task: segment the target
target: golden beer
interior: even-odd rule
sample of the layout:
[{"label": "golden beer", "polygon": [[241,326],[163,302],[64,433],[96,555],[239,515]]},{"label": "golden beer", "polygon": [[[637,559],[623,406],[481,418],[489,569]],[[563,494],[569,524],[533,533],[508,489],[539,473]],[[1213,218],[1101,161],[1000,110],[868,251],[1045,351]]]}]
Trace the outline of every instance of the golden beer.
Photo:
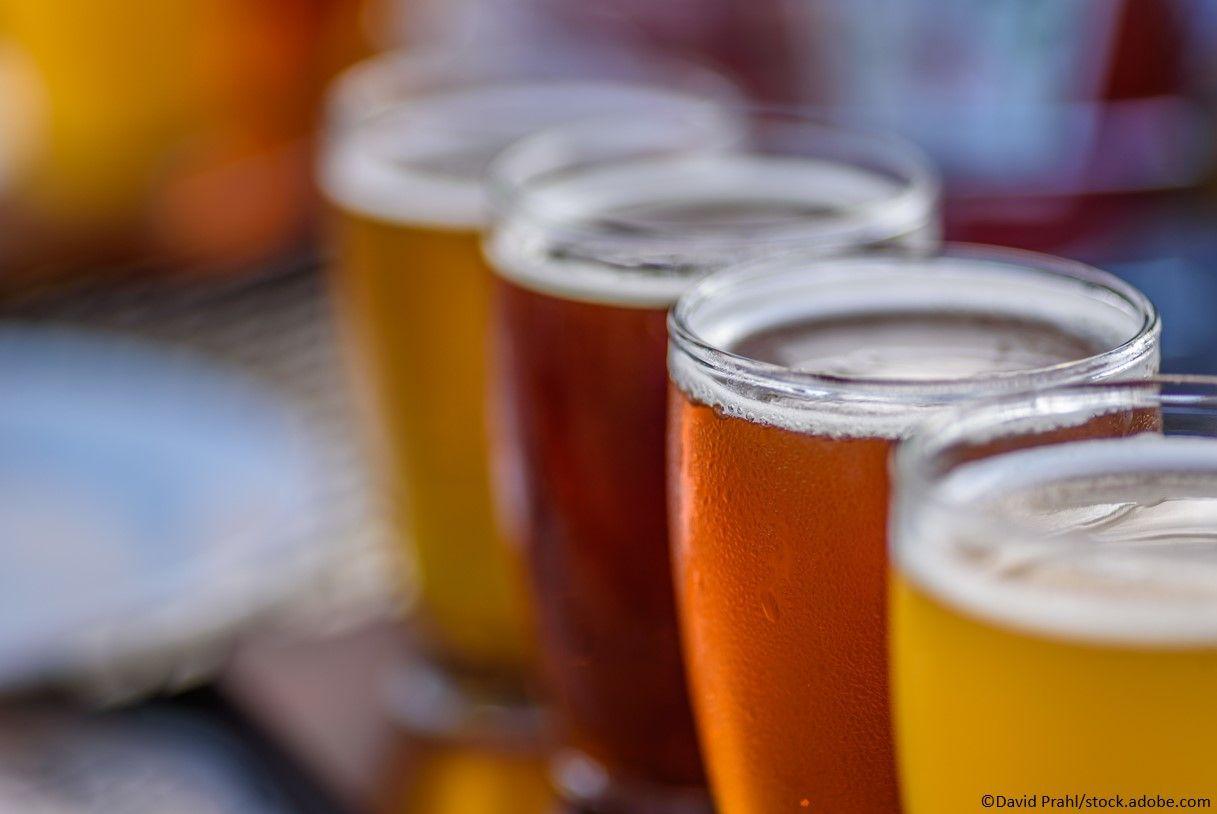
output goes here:
[{"label": "golden beer", "polygon": [[[333,283],[353,362],[375,419],[382,472],[399,544],[412,568],[418,591],[417,616],[428,646],[442,663],[485,671],[517,672],[528,662],[530,649],[525,594],[514,551],[496,527],[490,485],[485,388],[490,274],[481,257],[478,232],[487,209],[481,176],[486,163],[510,140],[546,125],[609,110],[646,111],[682,105],[701,112],[712,106],[700,96],[613,81],[542,81],[542,77],[491,80],[479,67],[466,73],[441,70],[446,66],[420,60],[417,76],[401,75],[413,62],[392,56],[357,68],[337,85],[340,98],[331,100],[332,131],[322,166],[322,185],[333,206],[338,259]],[[372,112],[361,119],[355,109],[364,106]]]},{"label": "golden beer", "polygon": [[336,228],[343,265],[333,279],[348,335],[382,432],[384,476],[397,539],[408,543],[425,621],[442,655],[471,665],[522,666],[526,648],[523,593],[510,550],[497,538],[490,497],[484,404],[486,317],[489,277],[481,260],[475,230],[387,222],[357,213],[340,212]]},{"label": "golden beer", "polygon": [[[976,440],[954,446],[948,474],[903,487],[895,531],[892,591],[892,660],[897,746],[906,814],[980,811],[984,794],[1010,798],[1075,795],[1114,798],[1217,798],[1217,568],[1217,441],[1193,419],[1198,412],[1213,413],[1213,386],[1189,383],[1186,405],[1145,385],[1125,395],[1111,391],[1049,393],[1036,408],[1027,401],[991,409],[970,426]],[[1159,400],[1162,417],[1154,430],[1123,438],[1037,440],[1035,446],[992,454],[981,449],[1017,415],[1066,416],[1066,426],[1076,426],[1082,399],[1097,395],[1127,416]],[[1188,428],[1172,429],[1175,412],[1191,414]]]}]

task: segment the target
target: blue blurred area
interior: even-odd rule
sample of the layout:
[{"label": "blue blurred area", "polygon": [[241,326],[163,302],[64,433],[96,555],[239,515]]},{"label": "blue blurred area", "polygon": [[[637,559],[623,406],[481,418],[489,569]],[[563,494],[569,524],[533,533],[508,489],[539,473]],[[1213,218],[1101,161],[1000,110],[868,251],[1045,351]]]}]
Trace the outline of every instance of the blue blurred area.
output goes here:
[{"label": "blue blurred area", "polygon": [[1158,306],[1164,321],[1162,372],[1217,374],[1217,322],[1212,311],[1217,301],[1217,253],[1211,245],[1204,256],[1164,256],[1107,265],[1109,269],[1140,289]]},{"label": "blue blurred area", "polygon": [[299,578],[311,558],[321,524],[317,498],[322,480],[315,442],[297,410],[263,386],[189,353],[96,332],[16,325],[0,326],[0,515],[0,689],[39,679],[59,679],[194,644],[238,624],[282,595],[285,584]]},{"label": "blue blurred area", "polygon": [[1187,209],[1162,211],[1142,229],[1128,234],[1111,236],[1115,244],[1089,258],[1083,248],[1078,254],[1103,266],[1142,290],[1158,307],[1163,321],[1163,372],[1217,374],[1217,227],[1217,207],[1197,205]]}]

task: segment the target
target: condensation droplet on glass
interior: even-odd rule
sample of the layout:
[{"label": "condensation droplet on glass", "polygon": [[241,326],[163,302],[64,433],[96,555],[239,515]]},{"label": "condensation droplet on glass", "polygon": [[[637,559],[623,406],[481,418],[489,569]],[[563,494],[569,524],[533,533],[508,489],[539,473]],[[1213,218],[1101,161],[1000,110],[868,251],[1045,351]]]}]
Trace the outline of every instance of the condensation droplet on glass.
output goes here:
[{"label": "condensation droplet on glass", "polygon": [[780,619],[780,608],[776,596],[771,592],[766,591],[761,597],[761,608],[765,617],[769,622],[774,623]]}]

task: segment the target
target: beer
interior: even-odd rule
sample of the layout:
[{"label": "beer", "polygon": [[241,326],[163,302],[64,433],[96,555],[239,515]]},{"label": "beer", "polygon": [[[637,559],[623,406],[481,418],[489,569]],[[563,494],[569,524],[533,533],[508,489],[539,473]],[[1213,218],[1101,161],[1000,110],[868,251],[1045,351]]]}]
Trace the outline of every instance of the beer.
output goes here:
[{"label": "beer", "polygon": [[862,258],[822,261],[791,256],[711,279],[682,299],[671,320],[671,478],[675,576],[692,695],[716,800],[724,814],[795,810],[891,813],[899,804],[890,728],[886,623],[886,541],[889,452],[914,423],[949,401],[1048,380],[1100,377],[1153,371],[1157,358],[1157,322],[1145,298],[1108,276],[1020,253],[957,250],[934,259]]},{"label": "beer", "polygon": [[[858,238],[860,248],[886,242],[910,249],[934,241],[934,195],[922,187],[920,203],[887,224],[859,218],[862,201],[878,205],[908,194],[908,185],[862,165],[744,150],[681,150],[661,139],[636,139],[628,132],[630,145],[648,144],[648,150],[587,158],[587,166],[547,165],[547,174],[521,183],[515,200],[508,202],[487,246],[500,280],[496,288],[496,429],[509,524],[525,549],[539,624],[541,657],[576,766],[594,765],[607,775],[613,806],[640,811],[662,799],[661,810],[701,810],[702,767],[686,692],[671,579],[665,480],[667,308],[687,285],[725,259],[767,249],[770,241],[808,244],[829,253]],[[500,179],[539,148],[562,156],[552,135],[509,151],[500,161]],[[584,796],[576,784],[567,783],[567,796]]]},{"label": "beer", "polygon": [[664,496],[665,310],[604,303],[569,301],[502,281],[497,293],[504,325],[505,365],[500,377],[516,423],[510,428],[514,473],[523,487],[526,539],[543,642],[542,660],[570,726],[572,745],[619,771],[678,786],[699,784],[701,773],[684,685],[666,547],[667,520]]},{"label": "beer", "polygon": [[331,133],[322,163],[322,185],[333,207],[338,260],[332,277],[352,362],[368,401],[395,536],[418,590],[416,617],[433,658],[460,671],[507,677],[519,674],[530,662],[531,643],[525,591],[515,554],[496,526],[491,495],[485,407],[490,275],[481,256],[478,235],[487,211],[482,176],[486,163],[511,140],[535,128],[607,109],[644,113],[671,108],[703,113],[714,105],[698,94],[605,80],[565,80],[517,74],[495,76],[475,58],[457,68],[441,60],[409,60],[393,55],[359,66],[341,80],[330,103]]},{"label": "beer", "polygon": [[[893,691],[904,808],[909,813],[974,810],[984,795],[1076,795],[1169,798],[1217,796],[1217,704],[1211,696],[1217,669],[1217,441],[1194,420],[1197,413],[1212,413],[1212,386],[1204,386],[1203,406],[1175,404],[1146,387],[1105,393],[1063,392],[1035,408],[1027,401],[973,414],[966,446],[987,446],[987,435],[1006,432],[1015,413],[1049,422],[1096,394],[1111,410],[1113,393],[1128,411],[1147,398],[1162,399],[1168,428],[1131,437],[1047,442],[996,454],[969,452],[939,478],[923,479],[900,509],[895,529],[892,623]],[[1173,409],[1192,413],[1189,428],[1169,431]]]},{"label": "beer", "polygon": [[392,183],[403,203],[390,207],[373,199],[336,199],[338,185],[360,180],[352,174],[346,179],[335,179],[330,193],[336,204],[335,230],[340,264],[332,278],[351,355],[375,417],[386,496],[398,543],[409,546],[423,620],[442,659],[509,670],[523,665],[526,650],[524,598],[508,548],[498,541],[491,507],[484,412],[486,326],[490,278],[479,254],[477,231],[480,216],[475,177],[438,198],[425,184],[412,190],[407,172],[379,180]]}]

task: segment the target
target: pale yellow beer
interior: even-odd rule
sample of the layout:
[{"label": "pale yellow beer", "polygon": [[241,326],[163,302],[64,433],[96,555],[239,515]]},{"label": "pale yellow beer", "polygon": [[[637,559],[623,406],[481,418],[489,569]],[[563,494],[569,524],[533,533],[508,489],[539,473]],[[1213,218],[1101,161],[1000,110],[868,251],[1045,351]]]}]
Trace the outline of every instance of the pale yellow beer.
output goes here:
[{"label": "pale yellow beer", "polygon": [[[1163,403],[1161,419],[1145,400],[1106,405],[1150,431],[1128,437],[1072,440],[1080,412],[1070,412],[1060,428],[1052,418],[1062,403],[1047,395],[1042,436],[1036,446],[993,454],[982,447],[1005,436],[978,434],[970,456],[981,460],[961,464],[932,485],[907,484],[912,475],[899,477],[892,592],[893,689],[900,778],[906,814],[982,811],[984,794],[1011,798],[1074,795],[1217,799],[1217,478],[1217,439],[1170,431],[1172,405]],[[1213,389],[1207,386],[1200,409],[1213,411]],[[1091,430],[1105,419],[1088,420]]]}]

